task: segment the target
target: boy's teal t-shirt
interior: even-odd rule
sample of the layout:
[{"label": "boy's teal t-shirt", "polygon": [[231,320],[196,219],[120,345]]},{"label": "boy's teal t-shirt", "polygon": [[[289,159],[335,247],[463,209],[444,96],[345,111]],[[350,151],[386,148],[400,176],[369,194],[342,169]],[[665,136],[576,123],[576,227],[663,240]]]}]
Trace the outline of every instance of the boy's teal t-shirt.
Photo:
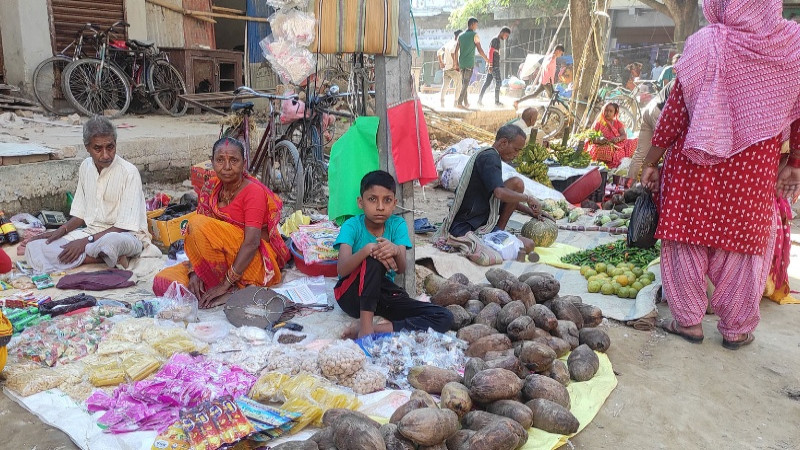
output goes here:
[{"label": "boy's teal t-shirt", "polygon": [[[346,244],[350,245],[354,254],[370,243],[377,243],[376,237],[367,230],[365,223],[365,214],[360,214],[346,220],[342,225],[337,239],[334,244],[335,249],[339,249],[340,244]],[[400,245],[410,249],[412,245],[405,220],[397,215],[392,215],[387,220],[385,224],[385,229],[382,237],[397,245]],[[394,281],[395,274],[393,271],[386,274],[388,278]]]}]

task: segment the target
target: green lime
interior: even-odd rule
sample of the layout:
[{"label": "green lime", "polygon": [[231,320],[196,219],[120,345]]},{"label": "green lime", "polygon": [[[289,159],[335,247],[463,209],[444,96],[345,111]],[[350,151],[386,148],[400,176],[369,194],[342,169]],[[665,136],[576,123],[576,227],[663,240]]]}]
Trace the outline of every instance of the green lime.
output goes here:
[{"label": "green lime", "polygon": [[638,296],[639,291],[640,290],[633,287],[632,286],[629,290],[628,295],[629,293],[629,298],[634,299]]},{"label": "green lime", "polygon": [[624,275],[625,271],[623,268],[619,268],[618,266],[612,273],[613,276],[617,276]]},{"label": "green lime", "polygon": [[630,286],[638,292],[640,290],[645,286],[641,283],[642,282],[636,281]]},{"label": "green lime", "polygon": [[601,286],[601,293],[605,295],[610,295],[614,293],[614,288],[612,284],[610,283],[606,283]]},{"label": "green lime", "polygon": [[604,263],[597,263],[594,269],[595,269],[597,273],[605,273],[607,269],[607,265]]},{"label": "green lime", "polygon": [[636,267],[632,269],[632,272],[638,277],[642,276],[644,272],[641,268]]},{"label": "green lime", "polygon": [[585,272],[584,277],[588,279],[589,278],[597,275],[597,273],[594,269],[590,269]]},{"label": "green lime", "polygon": [[597,293],[601,291],[602,285],[599,281],[590,281],[588,284],[588,292],[591,293]]},{"label": "green lime", "polygon": [[591,267],[589,266],[582,266],[580,269],[580,274],[583,276],[585,276],[587,271],[591,269]]}]

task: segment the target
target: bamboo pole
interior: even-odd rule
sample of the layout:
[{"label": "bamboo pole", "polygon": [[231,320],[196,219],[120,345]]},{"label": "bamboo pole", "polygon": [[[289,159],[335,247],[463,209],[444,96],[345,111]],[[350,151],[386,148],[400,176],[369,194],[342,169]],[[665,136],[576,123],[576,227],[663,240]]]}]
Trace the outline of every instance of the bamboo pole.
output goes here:
[{"label": "bamboo pole", "polygon": [[193,14],[198,16],[209,17],[225,18],[229,19],[242,20],[254,22],[269,23],[268,19],[260,17],[244,16],[239,16],[235,15],[218,13],[199,11],[190,10],[186,10],[186,13]]},{"label": "bamboo pole", "polygon": [[220,7],[221,6],[212,5],[212,11],[222,13],[236,14],[241,15],[245,15],[245,11],[240,10],[232,8]]},{"label": "bamboo pole", "polygon": [[197,20],[213,24],[218,23],[213,18],[196,15],[192,12],[183,9],[183,8],[175,6],[160,0],[146,0],[147,2],[161,7],[172,11],[178,13],[189,16]]}]

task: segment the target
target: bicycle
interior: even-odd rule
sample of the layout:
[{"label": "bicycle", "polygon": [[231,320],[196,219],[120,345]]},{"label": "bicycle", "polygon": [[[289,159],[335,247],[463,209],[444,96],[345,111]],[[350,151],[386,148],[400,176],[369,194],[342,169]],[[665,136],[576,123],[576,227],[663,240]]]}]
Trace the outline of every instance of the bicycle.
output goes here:
[{"label": "bicycle", "polygon": [[306,205],[323,206],[327,203],[327,196],[324,191],[324,186],[327,181],[328,163],[328,156],[324,152],[324,147],[335,137],[331,134],[336,129],[325,121],[335,124],[337,118],[346,118],[354,121],[354,115],[333,109],[340,99],[362,95],[358,93],[340,93],[336,85],[329,88],[325,94],[312,96],[305,102],[305,113],[303,117],[288,125],[286,136],[297,147],[303,166],[304,197],[302,202]]},{"label": "bicycle", "polygon": [[[558,91],[554,91],[548,103],[545,107],[540,120],[541,128],[544,133],[543,140],[550,140],[558,136],[562,133],[567,123],[567,113],[575,121],[582,120],[570,109],[568,101],[563,100]],[[576,101],[580,105],[585,105],[589,110],[588,120],[599,115],[602,110],[603,105],[608,101],[614,100],[609,95],[612,91],[611,86],[620,86],[616,83],[603,81],[597,96],[591,104],[583,101]],[[637,128],[634,115],[625,107],[620,104],[619,113],[619,120],[625,125],[626,131],[633,131]],[[588,124],[582,123],[584,128],[588,127]]]},{"label": "bicycle", "polygon": [[111,35],[116,32],[117,27],[129,27],[128,23],[120,21],[113,24],[107,30],[98,33],[97,38],[100,43],[97,58],[80,58],[68,64],[63,72],[62,89],[70,103],[80,112],[85,115],[104,114],[111,111],[111,117],[118,117],[127,112],[133,97],[137,98],[135,108],[140,112],[152,109],[152,104],[148,105],[151,100],[163,111],[174,116],[185,114],[188,104],[179,97],[186,93],[185,84],[179,72],[169,62],[165,54],[158,51],[154,44],[135,40],[123,41],[111,41]]},{"label": "bicycle", "polygon": [[69,115],[76,111],[68,101],[65,96],[62,89],[62,77],[64,70],[68,64],[80,58],[86,57],[83,48],[85,43],[86,31],[92,31],[93,35],[89,40],[94,40],[100,31],[92,24],[88,22],[76,35],[72,42],[55,55],[40,62],[35,69],[32,76],[34,95],[38,102],[48,111],[57,115]]},{"label": "bicycle", "polygon": [[286,136],[278,131],[281,109],[272,107],[274,102],[297,100],[297,95],[281,96],[257,92],[245,85],[234,90],[234,95],[246,94],[262,98],[268,99],[269,109],[267,124],[254,153],[251,152],[251,130],[256,128],[250,120],[254,107],[253,102],[238,103],[235,98],[232,104],[228,127],[223,126],[219,137],[231,137],[241,141],[250,157],[248,169],[249,173],[255,174],[267,187],[278,195],[283,194],[285,206],[290,207],[294,210],[302,208],[305,188],[303,165],[297,148]]}]

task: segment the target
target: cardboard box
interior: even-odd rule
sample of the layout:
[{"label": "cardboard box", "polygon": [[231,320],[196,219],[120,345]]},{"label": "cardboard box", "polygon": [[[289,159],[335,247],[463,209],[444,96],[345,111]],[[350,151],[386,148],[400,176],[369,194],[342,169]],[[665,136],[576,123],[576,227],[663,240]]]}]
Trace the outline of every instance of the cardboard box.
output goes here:
[{"label": "cardboard box", "polygon": [[199,195],[204,185],[211,179],[217,177],[212,167],[211,160],[206,161],[195,165],[193,165],[190,170],[190,177],[191,183],[196,193]]},{"label": "cardboard box", "polygon": [[156,221],[150,220],[162,215],[166,208],[160,208],[152,211],[149,211],[146,213],[148,226],[148,230],[151,236],[154,236],[155,232],[154,226]]},{"label": "cardboard box", "polygon": [[[189,218],[197,212],[192,212],[170,220],[162,221],[157,220],[148,216],[150,230],[153,238],[153,242],[160,246],[168,247],[173,243],[181,239],[183,239]],[[163,215],[163,210],[160,211]]]}]

